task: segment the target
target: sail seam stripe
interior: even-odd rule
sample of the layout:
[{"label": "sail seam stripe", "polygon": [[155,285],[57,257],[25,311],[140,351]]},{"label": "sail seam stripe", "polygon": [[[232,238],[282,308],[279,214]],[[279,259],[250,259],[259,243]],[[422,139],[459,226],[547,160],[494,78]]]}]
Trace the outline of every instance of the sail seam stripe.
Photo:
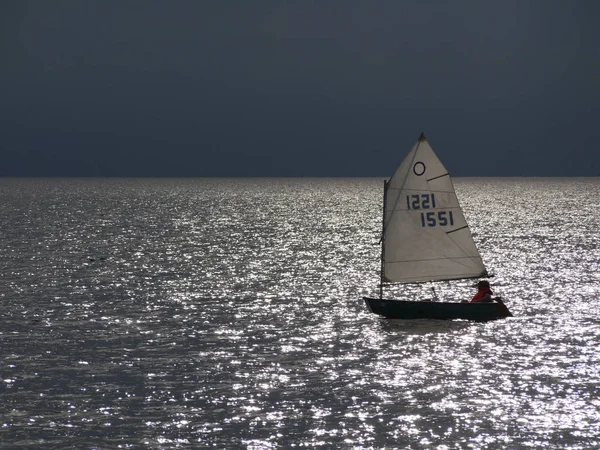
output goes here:
[{"label": "sail seam stripe", "polygon": [[[425,212],[429,210],[460,210],[460,206],[448,206],[444,207],[429,208],[423,209],[410,209],[404,208],[398,209],[394,209],[391,211],[400,211],[421,212]],[[448,232],[449,233],[453,231]],[[452,230],[455,231],[457,230]]]},{"label": "sail seam stripe", "polygon": [[440,178],[447,176],[449,176],[449,173],[448,173],[441,175],[427,180],[427,182],[429,182],[437,179]]},{"label": "sail seam stripe", "polygon": [[486,275],[481,274],[474,276],[465,276],[446,278],[431,278],[421,282],[422,278],[414,277],[408,278],[404,281],[387,281],[382,284],[386,285],[397,285],[410,283],[415,284],[421,284],[433,282],[446,281],[462,280],[477,279],[484,277]]},{"label": "sail seam stripe", "polygon": [[453,232],[459,231],[463,229],[468,228],[468,225],[466,225],[460,228],[457,228],[457,229],[446,232],[446,234],[455,233]]},{"label": "sail seam stripe", "polygon": [[480,257],[478,256],[464,256],[460,257],[456,256],[458,257],[445,258],[447,257],[441,258],[432,258],[422,259],[406,260],[402,260],[386,261],[387,264],[398,263],[420,262],[427,261],[447,260],[449,259],[453,260],[464,259],[476,259]]},{"label": "sail seam stripe", "polygon": [[[388,190],[397,191],[402,191],[402,190],[406,191],[423,192],[423,189],[416,189],[404,188],[406,189],[395,187],[389,187]],[[429,192],[446,193],[454,193],[454,191],[450,190],[431,190],[430,188]]]}]

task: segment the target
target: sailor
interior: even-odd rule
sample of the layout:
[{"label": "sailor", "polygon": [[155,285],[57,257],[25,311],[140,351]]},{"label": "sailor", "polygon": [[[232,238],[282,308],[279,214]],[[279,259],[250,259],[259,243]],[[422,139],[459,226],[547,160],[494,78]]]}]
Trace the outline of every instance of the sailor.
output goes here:
[{"label": "sailor", "polygon": [[485,280],[478,281],[477,287],[478,291],[476,295],[471,299],[471,302],[491,302],[492,300],[493,293],[490,287],[489,282]]}]

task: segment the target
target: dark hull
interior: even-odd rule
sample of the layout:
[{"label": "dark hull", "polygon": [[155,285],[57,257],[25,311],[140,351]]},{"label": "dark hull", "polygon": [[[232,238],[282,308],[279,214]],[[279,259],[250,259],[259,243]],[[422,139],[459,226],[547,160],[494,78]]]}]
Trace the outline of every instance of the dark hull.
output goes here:
[{"label": "dark hull", "polygon": [[370,311],[381,316],[392,319],[438,319],[442,320],[461,319],[476,321],[486,321],[509,317],[513,316],[499,297],[494,302],[480,303],[468,303],[444,302],[389,300],[363,297]]}]

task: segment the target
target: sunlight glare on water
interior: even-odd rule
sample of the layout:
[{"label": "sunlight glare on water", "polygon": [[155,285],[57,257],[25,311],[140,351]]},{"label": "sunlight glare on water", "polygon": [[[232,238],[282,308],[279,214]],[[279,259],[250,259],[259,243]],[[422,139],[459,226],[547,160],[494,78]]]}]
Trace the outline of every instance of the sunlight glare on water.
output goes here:
[{"label": "sunlight glare on water", "polygon": [[[341,448],[600,448],[600,326],[596,304],[600,293],[598,179],[457,179],[454,184],[482,256],[491,273],[493,290],[504,298],[515,317],[488,323],[383,320],[369,313],[360,297],[378,292],[382,188],[381,179],[0,179],[0,199],[3,206],[0,293],[2,303],[0,441],[8,447],[83,448]],[[473,281],[439,283],[435,289],[441,299],[464,299],[473,295]],[[429,297],[429,286],[396,288],[393,294],[412,298]]]}]

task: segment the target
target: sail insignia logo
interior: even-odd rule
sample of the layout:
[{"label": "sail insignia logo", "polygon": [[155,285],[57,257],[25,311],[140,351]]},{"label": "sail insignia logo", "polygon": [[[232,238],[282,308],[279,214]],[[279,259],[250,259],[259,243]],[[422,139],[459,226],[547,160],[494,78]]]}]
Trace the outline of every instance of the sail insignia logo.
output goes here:
[{"label": "sail insignia logo", "polygon": [[426,167],[423,162],[418,161],[420,162],[416,162],[413,167],[413,173],[418,176],[422,176],[425,172],[426,171]]}]

